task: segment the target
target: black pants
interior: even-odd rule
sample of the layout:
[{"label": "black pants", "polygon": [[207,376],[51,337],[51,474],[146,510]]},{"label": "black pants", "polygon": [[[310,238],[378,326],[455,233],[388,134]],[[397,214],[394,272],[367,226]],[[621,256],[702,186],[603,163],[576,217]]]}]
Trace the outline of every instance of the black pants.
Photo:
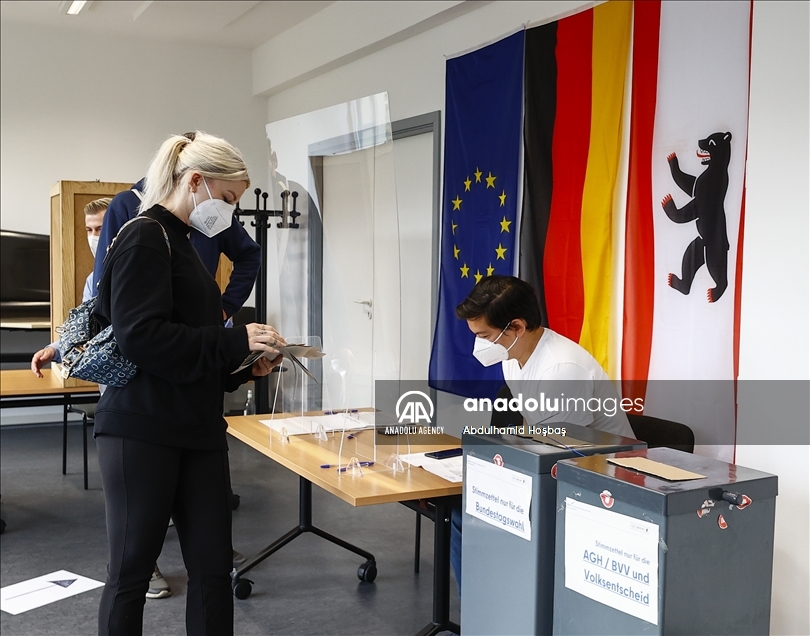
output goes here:
[{"label": "black pants", "polygon": [[174,519],[189,579],[186,606],[186,630],[189,635],[228,636],[233,634],[233,602],[230,573],[232,566],[231,519],[229,465],[226,451],[199,451],[156,445],[125,438],[100,435],[96,440],[106,508],[106,517],[110,554],[107,577],[99,608],[99,635],[141,635],[145,597],[156,560],[161,551],[170,516]]}]

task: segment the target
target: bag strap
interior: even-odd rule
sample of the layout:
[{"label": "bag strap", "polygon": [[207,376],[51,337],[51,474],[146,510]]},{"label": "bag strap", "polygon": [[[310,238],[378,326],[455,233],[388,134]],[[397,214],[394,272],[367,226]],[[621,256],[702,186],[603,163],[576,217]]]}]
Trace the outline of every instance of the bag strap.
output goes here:
[{"label": "bag strap", "polygon": [[170,257],[172,252],[169,238],[165,229],[160,222],[153,218],[144,216],[139,214],[125,223],[119,230],[117,235],[113,239],[107,249],[103,262],[106,263],[106,261],[109,256],[116,241],[126,227],[135,221],[141,219],[147,219],[156,222],[161,228],[165,242],[167,246]]}]

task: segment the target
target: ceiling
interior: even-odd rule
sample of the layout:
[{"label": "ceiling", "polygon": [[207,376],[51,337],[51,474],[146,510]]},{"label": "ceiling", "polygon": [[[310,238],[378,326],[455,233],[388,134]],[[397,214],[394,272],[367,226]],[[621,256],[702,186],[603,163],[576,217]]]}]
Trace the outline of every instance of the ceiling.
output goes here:
[{"label": "ceiling", "polygon": [[328,1],[249,1],[231,0],[225,1],[143,0],[95,0],[78,15],[67,15],[65,3],[58,0],[3,0],[0,4],[0,18],[5,26],[16,23],[98,34],[111,34],[149,40],[161,40],[253,49],[322,10],[333,3]]}]

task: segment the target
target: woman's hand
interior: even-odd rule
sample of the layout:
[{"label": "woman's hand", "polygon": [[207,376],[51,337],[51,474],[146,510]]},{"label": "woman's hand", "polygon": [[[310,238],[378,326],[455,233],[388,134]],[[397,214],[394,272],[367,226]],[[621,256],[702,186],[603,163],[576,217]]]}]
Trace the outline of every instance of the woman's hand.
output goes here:
[{"label": "woman's hand", "polygon": [[44,377],[40,370],[44,366],[49,363],[54,359],[56,352],[53,347],[48,346],[35,353],[31,361],[31,370],[39,379]]},{"label": "woman's hand", "polygon": [[273,369],[281,364],[283,360],[283,356],[280,354],[271,361],[264,357],[259,358],[251,367],[252,375],[255,377],[263,377],[271,373]]},{"label": "woman's hand", "polygon": [[249,348],[252,351],[262,351],[272,355],[279,354],[278,347],[286,346],[286,342],[272,326],[255,323],[251,323],[246,326]]}]

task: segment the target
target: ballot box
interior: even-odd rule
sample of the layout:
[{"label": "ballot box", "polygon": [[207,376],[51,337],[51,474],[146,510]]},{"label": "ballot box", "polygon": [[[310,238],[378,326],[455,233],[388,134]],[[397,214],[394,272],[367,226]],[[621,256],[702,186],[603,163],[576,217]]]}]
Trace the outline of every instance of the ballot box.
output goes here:
[{"label": "ballot box", "polygon": [[777,476],[665,447],[566,460],[558,463],[558,492],[554,611],[554,634],[767,634],[769,630]]},{"label": "ballot box", "polygon": [[514,635],[551,633],[554,580],[554,545],[557,498],[556,465],[560,459],[646,447],[644,442],[564,423],[565,435],[463,434],[462,441],[464,456],[461,617],[463,635]]}]

